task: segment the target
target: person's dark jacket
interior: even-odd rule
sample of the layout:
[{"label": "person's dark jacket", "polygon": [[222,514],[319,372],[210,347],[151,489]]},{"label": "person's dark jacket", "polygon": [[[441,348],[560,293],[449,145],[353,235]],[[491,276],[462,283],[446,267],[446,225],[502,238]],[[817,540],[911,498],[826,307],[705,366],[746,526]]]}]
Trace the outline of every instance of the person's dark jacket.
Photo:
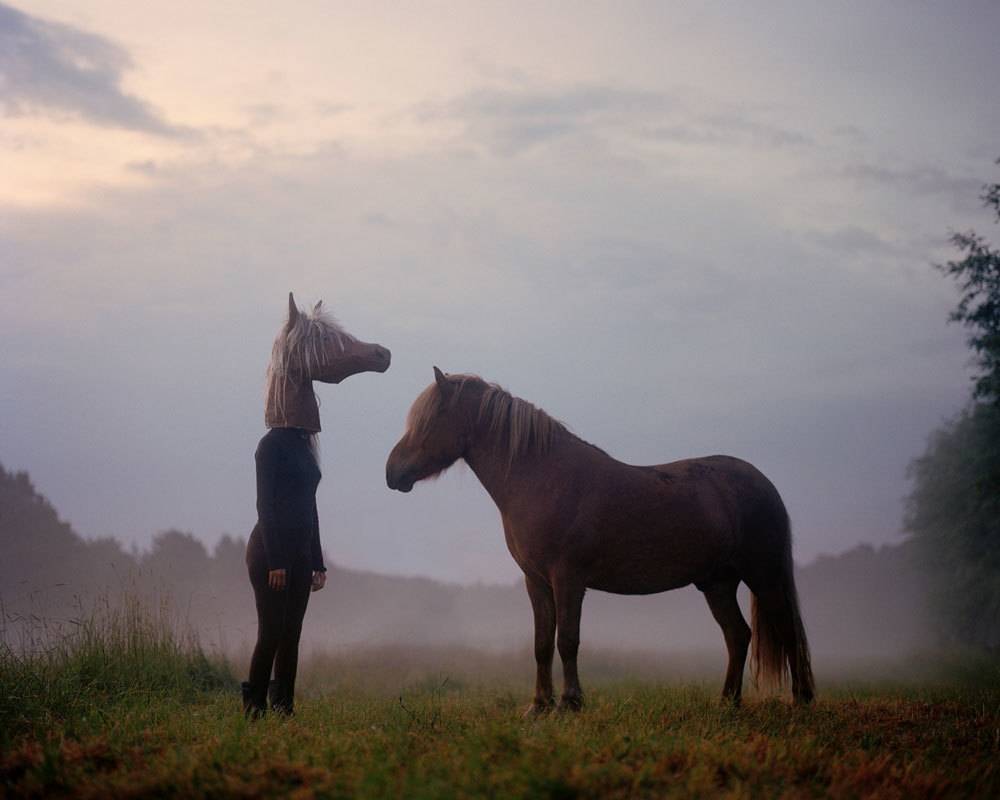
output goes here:
[{"label": "person's dark jacket", "polygon": [[257,483],[257,502],[258,520],[255,532],[262,540],[269,570],[288,569],[293,561],[303,558],[309,559],[313,570],[325,571],[319,536],[318,515],[315,496],[321,473],[309,444],[308,434],[299,428],[272,428],[260,440],[255,455]]}]

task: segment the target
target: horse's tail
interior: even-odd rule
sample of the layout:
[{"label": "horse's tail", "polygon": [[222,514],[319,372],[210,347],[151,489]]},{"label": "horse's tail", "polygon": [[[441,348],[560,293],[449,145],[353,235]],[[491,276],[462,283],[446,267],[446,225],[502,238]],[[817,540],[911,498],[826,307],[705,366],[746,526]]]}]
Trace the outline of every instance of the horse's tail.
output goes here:
[{"label": "horse's tail", "polygon": [[790,671],[794,698],[798,702],[811,702],[815,693],[809,648],[800,612],[791,553],[791,536],[787,513],[783,513],[784,526],[781,532],[783,548],[780,571],[776,581],[771,586],[757,586],[758,592],[752,593],[751,604],[752,647],[751,662],[755,683],[770,688],[784,687]]}]

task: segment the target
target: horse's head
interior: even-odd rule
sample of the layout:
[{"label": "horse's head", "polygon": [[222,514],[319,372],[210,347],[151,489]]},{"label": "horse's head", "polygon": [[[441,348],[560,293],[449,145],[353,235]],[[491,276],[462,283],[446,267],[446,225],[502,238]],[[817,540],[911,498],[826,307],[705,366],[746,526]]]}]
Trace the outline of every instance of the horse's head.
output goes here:
[{"label": "horse's head", "polygon": [[391,362],[391,352],[381,345],[362,341],[348,333],[326,314],[319,300],[310,312],[298,310],[293,295],[288,293],[288,319],[276,338],[268,371],[265,422],[270,427],[294,426],[314,431],[320,431],[318,405],[310,382],[338,383],[352,375],[363,372],[386,372]]},{"label": "horse's head", "polygon": [[449,467],[465,453],[476,417],[465,406],[462,395],[470,394],[462,391],[468,381],[467,375],[460,379],[451,379],[434,366],[435,381],[416,398],[408,415],[406,432],[390,453],[386,466],[386,480],[389,488],[408,493],[416,482],[435,476]]}]

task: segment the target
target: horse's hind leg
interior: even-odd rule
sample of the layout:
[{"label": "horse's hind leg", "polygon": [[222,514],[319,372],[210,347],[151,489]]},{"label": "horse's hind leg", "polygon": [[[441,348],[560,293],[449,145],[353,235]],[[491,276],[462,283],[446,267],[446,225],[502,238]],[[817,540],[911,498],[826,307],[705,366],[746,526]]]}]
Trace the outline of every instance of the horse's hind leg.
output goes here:
[{"label": "horse's hind leg", "polygon": [[751,630],[744,618],[737,600],[738,580],[726,580],[705,584],[699,584],[698,588],[703,592],[713,615],[723,632],[728,652],[728,664],[723,692],[723,700],[731,700],[734,705],[740,704],[744,670],[751,637]]},{"label": "horse's hind leg", "polygon": [[537,675],[534,701],[527,714],[543,713],[550,710],[554,705],[554,691],[552,677],[552,667],[555,645],[556,617],[555,603],[551,587],[539,578],[525,575],[526,586],[532,605],[534,617],[534,646]]}]

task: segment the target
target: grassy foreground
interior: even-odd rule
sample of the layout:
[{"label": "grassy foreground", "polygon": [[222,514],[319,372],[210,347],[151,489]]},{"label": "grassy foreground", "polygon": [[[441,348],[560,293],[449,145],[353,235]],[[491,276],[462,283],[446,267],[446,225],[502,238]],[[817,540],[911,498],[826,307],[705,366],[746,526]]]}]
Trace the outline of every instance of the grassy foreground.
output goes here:
[{"label": "grassy foreground", "polygon": [[[227,664],[206,658],[195,645],[142,618],[123,614],[55,647],[25,657],[7,649],[0,659],[0,795],[8,797],[481,797],[993,797],[1000,796],[1000,685],[983,674],[934,686],[821,686],[821,700],[804,710],[777,700],[749,699],[741,710],[720,707],[714,686],[606,680],[591,688],[585,712],[526,721],[520,717],[530,695],[528,683],[489,675],[485,681],[445,678],[453,666],[411,669],[405,684],[394,688],[371,681],[344,682],[343,675],[359,668],[358,659],[314,659],[303,675],[308,692],[294,718],[246,722],[239,713],[236,680]],[[383,651],[369,663],[368,675],[399,675],[399,666],[384,666],[393,651]]]}]

